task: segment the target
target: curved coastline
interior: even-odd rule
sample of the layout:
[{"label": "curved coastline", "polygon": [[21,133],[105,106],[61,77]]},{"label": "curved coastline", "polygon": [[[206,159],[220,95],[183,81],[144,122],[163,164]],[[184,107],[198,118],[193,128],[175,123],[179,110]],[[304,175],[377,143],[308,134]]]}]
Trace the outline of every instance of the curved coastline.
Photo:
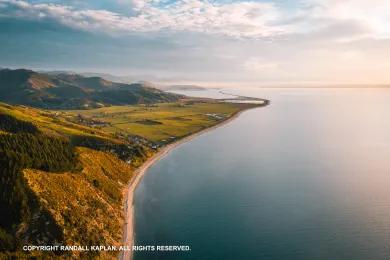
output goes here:
[{"label": "curved coastline", "polygon": [[[162,148],[155,154],[151,157],[141,166],[135,171],[133,176],[124,191],[125,196],[124,207],[124,213],[125,217],[123,234],[122,245],[127,247],[132,250],[121,251],[118,259],[125,260],[133,259],[133,254],[132,247],[134,244],[135,233],[134,230],[134,206],[133,202],[134,198],[134,193],[139,183],[149,168],[154,164],[165,156],[171,151],[178,146],[191,140],[196,137],[209,131],[213,130],[226,124],[232,121],[237,118],[240,114],[251,108],[246,108],[235,113],[231,116],[213,126],[206,128],[194,133],[189,135]],[[261,106],[251,107],[254,108]]]}]

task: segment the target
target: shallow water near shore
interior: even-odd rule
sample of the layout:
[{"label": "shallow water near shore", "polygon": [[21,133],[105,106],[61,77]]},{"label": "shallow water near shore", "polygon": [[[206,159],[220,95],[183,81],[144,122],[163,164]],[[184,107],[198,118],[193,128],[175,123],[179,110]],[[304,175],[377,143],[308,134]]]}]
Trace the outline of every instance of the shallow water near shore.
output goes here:
[{"label": "shallow water near shore", "polygon": [[[375,89],[267,89],[225,90],[235,94],[271,99],[271,104],[267,107],[253,109],[245,112],[232,122],[200,136],[176,148],[149,169],[136,190],[134,203],[135,209],[135,245],[189,245],[192,251],[175,253],[159,252],[134,252],[135,259],[303,259],[390,259],[390,89],[379,88]],[[198,95],[208,95],[204,92]]]}]

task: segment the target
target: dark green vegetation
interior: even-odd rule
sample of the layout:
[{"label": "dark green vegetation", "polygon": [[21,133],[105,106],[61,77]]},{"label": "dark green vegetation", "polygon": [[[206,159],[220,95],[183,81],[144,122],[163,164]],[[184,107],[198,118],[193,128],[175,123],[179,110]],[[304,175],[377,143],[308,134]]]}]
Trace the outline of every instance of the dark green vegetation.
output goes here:
[{"label": "dark green vegetation", "polygon": [[178,101],[179,95],[171,94],[149,87],[147,87],[140,83],[132,84],[117,83],[105,80],[99,77],[85,77],[75,74],[47,74],[35,72],[30,70],[20,69],[14,70],[4,69],[0,71],[0,100],[12,104],[21,104],[45,108],[67,109],[74,108],[93,108],[111,105],[146,104],[161,102],[167,102]]},{"label": "dark green vegetation", "polygon": [[36,126],[29,122],[18,120],[13,117],[9,115],[4,114],[0,114],[0,130],[13,133],[21,133],[19,132],[29,133],[33,134],[38,132],[38,130]]},{"label": "dark green vegetation", "polygon": [[141,120],[135,121],[135,123],[147,125],[161,125],[162,123],[158,121],[147,119],[143,119],[145,120]]},{"label": "dark green vegetation", "polygon": [[85,136],[75,136],[71,138],[71,143],[75,146],[84,147],[100,151],[107,152],[113,152],[122,160],[127,161],[136,158],[143,158],[147,156],[148,152],[146,147],[142,145],[133,144],[125,143],[119,143],[115,142],[105,139],[95,137]]}]

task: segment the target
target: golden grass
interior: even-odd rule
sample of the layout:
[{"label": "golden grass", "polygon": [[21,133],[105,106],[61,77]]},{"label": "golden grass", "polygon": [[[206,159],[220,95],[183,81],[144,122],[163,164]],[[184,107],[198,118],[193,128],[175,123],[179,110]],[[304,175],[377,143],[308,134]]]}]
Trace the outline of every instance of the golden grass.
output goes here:
[{"label": "golden grass", "polygon": [[111,134],[97,129],[70,122],[63,117],[64,113],[60,111],[42,110],[24,106],[13,106],[6,104],[0,102],[0,113],[8,114],[22,120],[30,122],[37,126],[40,130],[46,134],[53,136],[67,137],[76,135],[87,136],[99,137],[104,139],[108,139],[112,141],[116,141]]},{"label": "golden grass", "polygon": [[41,171],[28,169],[24,171],[24,176],[29,186],[39,199],[40,205],[48,210],[51,214],[56,222],[63,229],[66,245],[114,245],[119,246],[121,239],[123,222],[122,193],[125,186],[131,177],[133,170],[131,167],[113,155],[84,148],[79,148],[80,160],[84,167],[82,173],[49,173]]}]

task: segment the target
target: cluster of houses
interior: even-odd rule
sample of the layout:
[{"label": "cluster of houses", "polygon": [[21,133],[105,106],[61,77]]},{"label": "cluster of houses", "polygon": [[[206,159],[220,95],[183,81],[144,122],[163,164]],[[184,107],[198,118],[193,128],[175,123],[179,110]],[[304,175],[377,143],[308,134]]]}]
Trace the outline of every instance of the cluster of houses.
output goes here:
[{"label": "cluster of houses", "polygon": [[225,115],[221,115],[216,113],[208,113],[205,115],[213,119],[220,120],[224,119],[225,117]]},{"label": "cluster of houses", "polygon": [[130,135],[121,133],[117,133],[116,135],[117,137],[125,139],[131,143],[142,145],[146,146],[154,150],[156,150],[162,146],[165,142],[165,140],[164,140],[160,142],[154,142],[147,140],[147,139],[140,136],[134,135]]},{"label": "cluster of houses", "polygon": [[105,122],[87,117],[83,116],[80,114],[79,114],[72,120],[76,123],[88,126],[94,128],[98,128],[105,127],[110,125],[110,123],[106,122]]}]

